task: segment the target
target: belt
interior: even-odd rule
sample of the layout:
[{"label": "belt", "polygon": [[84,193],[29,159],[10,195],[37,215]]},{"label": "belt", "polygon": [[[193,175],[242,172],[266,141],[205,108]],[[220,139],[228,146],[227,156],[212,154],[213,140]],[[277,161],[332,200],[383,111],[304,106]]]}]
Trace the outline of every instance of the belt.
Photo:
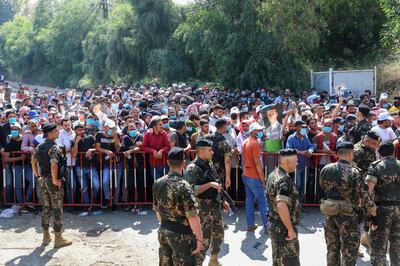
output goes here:
[{"label": "belt", "polygon": [[192,235],[193,233],[190,227],[182,224],[178,222],[175,222],[166,220],[162,220],[161,224],[161,228],[169,230],[173,232],[181,234]]},{"label": "belt", "polygon": [[376,202],[377,205],[386,206],[396,205],[400,205],[400,201],[383,201],[381,202]]}]

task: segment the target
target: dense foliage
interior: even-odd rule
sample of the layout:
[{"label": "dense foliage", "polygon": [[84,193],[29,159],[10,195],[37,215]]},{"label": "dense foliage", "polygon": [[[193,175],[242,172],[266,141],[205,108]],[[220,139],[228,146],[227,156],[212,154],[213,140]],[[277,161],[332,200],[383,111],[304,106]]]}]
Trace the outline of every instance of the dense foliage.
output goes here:
[{"label": "dense foliage", "polygon": [[185,6],[178,6],[170,0],[113,0],[108,19],[104,21],[101,9],[95,8],[98,0],[38,0],[36,7],[27,17],[22,10],[20,1],[6,1],[0,5],[0,18],[9,22],[0,21],[0,66],[6,67],[11,74],[32,81],[61,86],[94,85],[112,80],[129,83],[146,79],[159,82],[168,82],[190,80],[216,82],[230,88],[282,87],[299,90],[308,86],[309,70],[313,68],[332,66],[339,67],[370,64],[389,51],[399,51],[400,27],[400,2],[396,0],[319,0],[309,1],[287,0],[208,0]]}]

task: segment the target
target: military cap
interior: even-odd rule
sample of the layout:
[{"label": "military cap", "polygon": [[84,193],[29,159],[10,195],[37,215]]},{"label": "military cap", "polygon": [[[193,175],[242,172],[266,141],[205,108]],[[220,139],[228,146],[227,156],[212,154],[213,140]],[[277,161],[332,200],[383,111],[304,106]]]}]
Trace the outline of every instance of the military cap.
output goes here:
[{"label": "military cap", "polygon": [[198,140],[196,144],[196,148],[205,147],[212,147],[213,142],[209,140],[203,139],[199,139],[201,140]]},{"label": "military cap", "polygon": [[392,154],[394,150],[394,145],[392,141],[388,140],[381,143],[380,144],[378,148],[378,152],[383,156],[386,156]]},{"label": "military cap", "polygon": [[345,141],[337,145],[336,150],[337,151],[342,150],[340,149],[348,150],[352,150],[354,149],[354,145],[351,142]]},{"label": "military cap", "polygon": [[183,149],[179,147],[175,147],[171,149],[168,154],[168,160],[176,160],[183,161],[185,157],[184,154],[184,149]]},{"label": "military cap", "polygon": [[278,154],[282,157],[286,157],[290,156],[297,155],[297,150],[293,149],[286,148],[288,149],[283,149],[278,152]]},{"label": "military cap", "polygon": [[53,123],[46,123],[42,125],[42,130],[44,134],[48,133],[52,131],[57,128],[57,125]]},{"label": "military cap", "polygon": [[370,131],[367,133],[367,137],[368,137],[375,140],[379,141],[380,140],[380,136],[374,131]]}]

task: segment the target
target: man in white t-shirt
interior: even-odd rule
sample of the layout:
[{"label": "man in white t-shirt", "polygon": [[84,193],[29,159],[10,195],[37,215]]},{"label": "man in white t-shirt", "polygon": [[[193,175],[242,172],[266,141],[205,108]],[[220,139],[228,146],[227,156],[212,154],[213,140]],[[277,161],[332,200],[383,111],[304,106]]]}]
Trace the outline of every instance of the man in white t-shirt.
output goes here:
[{"label": "man in white t-shirt", "polygon": [[383,113],[379,114],[378,119],[378,125],[374,126],[372,129],[372,131],[376,132],[379,136],[381,140],[381,142],[387,141],[388,140],[393,141],[396,139],[396,135],[391,127],[393,118],[386,112],[387,113]]}]

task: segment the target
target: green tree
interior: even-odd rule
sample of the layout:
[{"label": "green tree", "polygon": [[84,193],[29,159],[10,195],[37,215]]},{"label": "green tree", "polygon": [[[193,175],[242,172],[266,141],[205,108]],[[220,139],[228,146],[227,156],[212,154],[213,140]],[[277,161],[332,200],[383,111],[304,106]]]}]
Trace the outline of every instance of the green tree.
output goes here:
[{"label": "green tree", "polygon": [[381,4],[382,8],[386,14],[387,20],[382,33],[382,41],[385,47],[391,49],[395,52],[399,54],[400,52],[400,2],[393,0],[381,0]]}]

